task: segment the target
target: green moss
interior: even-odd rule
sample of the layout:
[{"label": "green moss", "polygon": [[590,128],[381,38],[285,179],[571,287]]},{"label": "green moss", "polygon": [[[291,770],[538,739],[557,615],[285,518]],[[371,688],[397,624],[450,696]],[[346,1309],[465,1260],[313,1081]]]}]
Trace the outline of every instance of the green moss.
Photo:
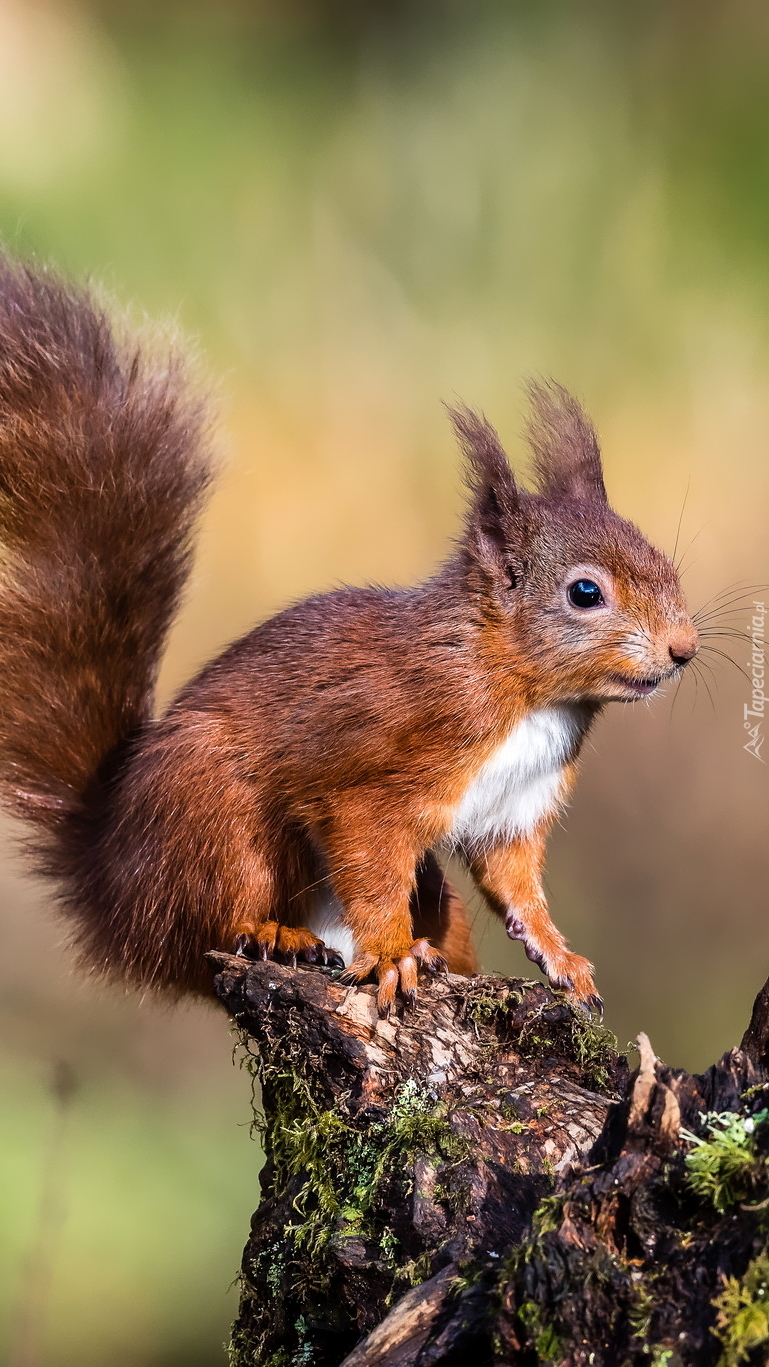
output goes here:
[{"label": "green moss", "polygon": [[763,1110],[749,1117],[730,1112],[720,1114],[712,1113],[705,1118],[710,1138],[704,1139],[683,1129],[682,1135],[693,1146],[685,1158],[687,1186],[699,1199],[713,1207],[716,1212],[723,1214],[734,1204],[755,1194],[758,1188],[767,1184],[766,1158],[756,1152],[756,1132],[769,1118],[769,1111]]},{"label": "green moss", "polygon": [[236,1322],[232,1329],[226,1348],[228,1367],[254,1367],[258,1363],[260,1367],[290,1367],[290,1354],[282,1347],[265,1359],[262,1359],[260,1351],[261,1343],[255,1343],[250,1333],[242,1328],[240,1322]]},{"label": "green moss", "polygon": [[637,1282],[635,1289],[635,1297],[628,1310],[628,1323],[633,1334],[642,1344],[647,1344],[649,1337],[652,1313],[654,1308],[654,1298],[646,1281],[642,1279]]},{"label": "green moss", "polygon": [[576,1061],[582,1070],[585,1085],[597,1092],[604,1093],[610,1088],[611,1080],[610,1066],[616,1062],[618,1042],[613,1032],[600,1021],[578,1008],[571,1007],[571,1040]]},{"label": "green moss", "polygon": [[446,1102],[438,1102],[433,1092],[424,1089],[413,1079],[407,1079],[395,1093],[390,1115],[385,1127],[389,1132],[390,1142],[401,1149],[426,1152],[437,1149],[445,1156],[465,1156],[466,1146],[453,1132],[447,1122],[448,1108]]},{"label": "green moss", "polygon": [[386,1266],[396,1267],[396,1252],[400,1245],[400,1241],[391,1229],[385,1228],[382,1233],[379,1241],[380,1261]]},{"label": "green moss", "polygon": [[[315,1351],[309,1337],[309,1326],[301,1315],[296,1324],[297,1336],[299,1341],[298,1346],[293,1352],[280,1347],[261,1363],[259,1367],[312,1367],[315,1360]],[[251,1367],[255,1360],[252,1356],[248,1361]]]},{"label": "green moss", "polygon": [[[508,1295],[511,1281],[521,1298],[516,1314],[526,1335],[525,1347],[534,1349],[540,1363],[569,1360],[569,1350],[581,1341],[579,1285],[590,1285],[594,1302],[603,1304],[607,1316],[606,1331],[624,1345],[628,1361],[647,1361],[654,1367],[661,1367],[678,1360],[674,1346],[653,1342],[666,1318],[657,1321],[657,1311],[670,1301],[662,1266],[652,1263],[645,1266],[621,1252],[601,1248],[566,1253],[557,1236],[563,1220],[564,1196],[555,1193],[543,1199],[534,1214],[530,1236],[508,1258],[502,1272],[499,1290]],[[728,1113],[704,1116],[706,1138],[682,1131],[691,1151],[664,1168],[664,1180],[671,1191],[684,1187],[716,1213],[730,1217],[738,1202],[755,1213],[759,1232],[765,1219],[763,1199],[769,1184],[769,1160],[765,1156],[769,1110],[750,1116]],[[722,1347],[718,1367],[738,1367],[744,1363],[769,1359],[769,1249],[764,1249],[749,1265],[744,1276],[723,1278],[723,1290],[713,1300],[716,1322],[713,1332]],[[695,1210],[695,1231],[681,1230],[681,1244],[696,1236],[706,1242],[710,1236],[700,1210]]]},{"label": "green moss", "polygon": [[417,1286],[429,1278],[432,1270],[430,1253],[425,1252],[417,1258],[410,1260],[402,1265],[400,1269],[400,1278],[410,1286]]},{"label": "green moss", "polygon": [[282,1278],[285,1268],[286,1261],[285,1244],[276,1242],[261,1250],[253,1261],[252,1272],[255,1280],[260,1278],[264,1266],[264,1281],[274,1301],[282,1295]]},{"label": "green moss", "polygon": [[470,1144],[452,1129],[448,1103],[413,1078],[392,1089],[385,1108],[350,1115],[344,1096],[331,1105],[317,1080],[323,1075],[323,1058],[313,1057],[290,1035],[261,1042],[258,1056],[244,1035],[241,1062],[265,1091],[267,1115],[254,1107],[254,1126],[261,1132],[268,1157],[271,1189],[277,1195],[289,1188],[292,1193],[292,1214],[277,1240],[260,1249],[247,1272],[242,1292],[246,1298],[258,1287],[263,1313],[249,1334],[239,1337],[237,1324],[230,1345],[230,1367],[303,1367],[312,1362],[312,1335],[302,1319],[286,1326],[286,1336],[279,1352],[269,1329],[276,1305],[314,1306],[322,1320],[347,1313],[335,1303],[333,1289],[338,1267],[333,1251],[348,1238],[365,1241],[377,1266],[391,1281],[389,1300],[432,1275],[432,1252],[402,1244],[398,1226],[387,1213],[409,1198],[413,1187],[415,1161],[425,1155],[438,1176],[432,1198],[450,1205],[461,1199],[462,1186],[455,1179],[456,1166],[470,1155]]},{"label": "green moss", "polygon": [[479,987],[471,980],[466,991],[464,1013],[476,1026],[489,1026],[499,1023],[504,1025],[512,1010],[522,1003],[525,984],[519,989],[504,988],[497,993],[491,992],[484,988]]},{"label": "green moss", "polygon": [[[281,1300],[320,1308],[333,1304],[333,1285],[337,1267],[333,1251],[346,1239],[362,1240],[380,1270],[391,1280],[390,1300],[431,1275],[432,1254],[401,1240],[402,1229],[388,1212],[412,1195],[415,1159],[425,1156],[436,1174],[431,1198],[453,1214],[463,1198],[463,1185],[456,1180],[456,1167],[471,1156],[471,1145],[452,1128],[450,1103],[412,1077],[393,1089],[382,1110],[350,1114],[344,1097],[331,1104],[317,1080],[325,1074],[322,1049],[312,1058],[290,1022],[280,1038],[262,1038],[258,1057],[244,1035],[241,1062],[265,1091],[267,1116],[254,1109],[254,1126],[262,1132],[274,1194],[291,1189],[294,1208],[278,1242],[259,1252],[247,1280],[266,1293],[265,1316]],[[533,1046],[552,1035],[554,1047],[570,1046],[581,1071],[596,1074],[603,1060],[606,1078],[610,1076],[604,1054],[616,1044],[615,1038],[575,1010],[553,1021],[553,1003],[549,1000],[533,1013],[520,1037]],[[469,993],[465,1010],[477,1024],[499,1021],[502,1030],[523,999],[523,990]],[[481,1121],[524,1133],[529,1125],[508,1102],[496,1097],[483,1110]],[[557,1356],[559,1326],[547,1320],[531,1330],[542,1362]],[[285,1325],[291,1346],[269,1367],[303,1367],[301,1325]],[[262,1348],[253,1343],[238,1353],[233,1342],[231,1367],[262,1362],[261,1353],[277,1352],[272,1339]],[[560,1224],[560,1206],[543,1202],[537,1217],[537,1237]],[[463,1099],[463,1109],[475,1114],[472,1099]]]},{"label": "green moss", "polygon": [[[582,1080],[586,1087],[601,1093],[610,1090],[613,1070],[617,1059],[617,1038],[602,1022],[574,1005],[570,998],[560,995],[557,1002],[567,1007],[569,1013],[567,1022],[553,1018],[563,1012],[554,1011],[554,1001],[546,998],[530,1011],[520,1029],[519,1042],[523,1053],[539,1054],[544,1046],[568,1050],[583,1073]],[[522,982],[514,989],[488,990],[471,982],[465,994],[464,1015],[478,1027],[498,1027],[501,1031],[508,1025],[513,1012],[524,1000],[526,991],[541,985],[533,982]]]},{"label": "green moss", "polygon": [[737,1367],[746,1361],[753,1350],[769,1346],[769,1254],[765,1250],[751,1261],[742,1279],[727,1276],[723,1290],[713,1303],[718,1315],[714,1332],[723,1348],[718,1367]]},{"label": "green moss", "polygon": [[396,1266],[397,1237],[377,1222],[377,1199],[384,1183],[394,1178],[408,1181],[409,1164],[420,1154],[434,1154],[441,1164],[458,1162],[467,1156],[469,1145],[452,1131],[446,1105],[429,1089],[410,1078],[393,1091],[390,1107],[381,1119],[352,1121],[339,1106],[328,1107],[317,1092],[311,1064],[284,1034],[275,1050],[263,1046],[260,1057],[251,1054],[245,1039],[246,1066],[270,1089],[270,1120],[255,1110],[255,1123],[263,1133],[265,1148],[273,1161],[275,1189],[281,1190],[291,1178],[301,1177],[301,1187],[293,1202],[299,1219],[285,1230],[295,1247],[304,1246],[312,1255],[319,1253],[333,1237],[376,1237],[385,1265]]},{"label": "green moss", "polygon": [[311,1340],[309,1326],[304,1316],[300,1315],[297,1320],[295,1325],[298,1343],[297,1347],[290,1357],[290,1367],[312,1367],[315,1360],[315,1351]]},{"label": "green moss", "polygon": [[499,1126],[501,1130],[515,1134],[522,1134],[528,1130],[530,1126],[513,1115],[505,1114],[502,1108],[500,1110],[501,1122]]},{"label": "green moss", "polygon": [[449,1283],[449,1294],[453,1297],[458,1297],[477,1286],[488,1272],[488,1263],[480,1257],[460,1263],[459,1270]]},{"label": "green moss", "polygon": [[527,1329],[533,1341],[533,1345],[541,1363],[546,1364],[558,1362],[562,1357],[562,1347],[560,1338],[554,1326],[543,1321],[541,1308],[534,1300],[528,1300],[518,1310],[518,1316]]},{"label": "green moss", "polygon": [[[563,1246],[554,1238],[563,1223],[566,1196],[554,1193],[541,1199],[532,1218],[531,1234],[507,1258],[501,1270],[499,1287],[505,1294],[512,1282],[526,1296],[515,1312],[526,1332],[525,1348],[534,1348],[540,1363],[571,1361],[569,1350],[585,1342],[580,1336],[574,1343],[573,1335],[577,1331],[580,1287],[589,1286],[596,1301],[606,1304],[606,1332],[627,1343],[628,1352],[651,1354],[652,1317],[656,1303],[655,1288],[656,1271],[650,1268],[643,1271],[621,1254],[604,1247],[564,1256]],[[635,1355],[622,1361],[637,1361]]]},{"label": "green moss", "polygon": [[553,1002],[545,1000],[530,1013],[521,1028],[519,1039],[522,1050],[537,1054],[547,1047],[557,1048],[571,1054],[582,1074],[583,1086],[600,1093],[611,1091],[612,1073],[618,1057],[618,1041],[613,1032],[564,996],[560,1001],[568,1010],[568,1022],[553,1019]]},{"label": "green moss", "polygon": [[559,1229],[563,1219],[564,1196],[554,1194],[543,1197],[532,1216],[532,1228],[534,1236],[538,1238],[547,1233]]},{"label": "green moss", "polygon": [[[360,1148],[356,1132],[333,1110],[302,1116],[278,1114],[270,1130],[270,1149],[275,1167],[276,1186],[283,1186],[290,1177],[302,1174],[303,1186],[294,1201],[294,1208],[303,1219],[292,1227],[295,1243],[307,1243],[310,1251],[315,1252],[327,1240],[334,1222],[340,1217],[342,1210],[337,1170],[345,1152],[358,1158],[351,1176],[363,1179],[361,1154],[354,1151]],[[345,1202],[348,1223],[355,1223],[359,1213],[356,1207],[357,1186]]]},{"label": "green moss", "polygon": [[755,1100],[761,1095],[765,1096],[769,1088],[769,1083],[759,1083],[749,1087],[740,1095],[740,1100],[743,1105],[747,1105]]}]

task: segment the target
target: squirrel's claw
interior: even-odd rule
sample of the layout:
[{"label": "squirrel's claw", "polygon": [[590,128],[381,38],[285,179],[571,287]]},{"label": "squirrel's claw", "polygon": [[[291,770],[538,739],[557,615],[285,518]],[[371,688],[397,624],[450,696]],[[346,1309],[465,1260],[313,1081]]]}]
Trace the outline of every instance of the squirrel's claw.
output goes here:
[{"label": "squirrel's claw", "polygon": [[406,947],[399,953],[378,958],[372,953],[364,953],[344,970],[343,981],[350,983],[360,982],[375,974],[378,985],[377,996],[377,1008],[380,1016],[385,1019],[390,1018],[399,995],[407,1009],[413,1008],[417,1000],[417,980],[419,968],[423,968],[434,975],[441,972],[448,972],[448,966],[444,957],[423,938]]},{"label": "squirrel's claw", "polygon": [[297,950],[298,961],[334,969],[343,969],[344,961],[341,955],[335,950],[329,948],[319,939]]},{"label": "squirrel's claw", "polygon": [[595,1014],[602,1019],[604,1012],[604,1004],[602,999],[596,992],[588,997],[574,1000],[573,1005],[580,1011],[589,1016]]},{"label": "squirrel's claw", "polygon": [[258,958],[265,962],[273,959],[286,962],[294,969],[301,962],[339,968],[344,966],[341,956],[334,950],[328,950],[322,940],[304,927],[286,927],[274,921],[266,921],[247,926],[241,926],[234,938],[233,951],[239,957]]}]

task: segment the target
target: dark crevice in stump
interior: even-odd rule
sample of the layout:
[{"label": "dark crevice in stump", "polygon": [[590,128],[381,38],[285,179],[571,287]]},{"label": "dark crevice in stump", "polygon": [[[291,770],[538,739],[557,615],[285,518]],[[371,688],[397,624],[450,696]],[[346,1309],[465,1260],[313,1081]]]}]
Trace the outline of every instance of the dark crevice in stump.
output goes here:
[{"label": "dark crevice in stump", "polygon": [[769,991],[760,993],[743,1043],[700,1077],[662,1065],[641,1035],[641,1066],[631,1077],[608,1032],[543,985],[496,977],[440,978],[423,987],[417,1007],[391,1022],[377,1018],[373,988],[347,988],[329,971],[256,963],[216,954],[216,991],[241,1028],[247,1060],[261,1083],[266,1160],[262,1193],[243,1258],[241,1307],[230,1344],[233,1367],[432,1367],[436,1364],[583,1364],[588,1367],[769,1362],[769,1116]]}]

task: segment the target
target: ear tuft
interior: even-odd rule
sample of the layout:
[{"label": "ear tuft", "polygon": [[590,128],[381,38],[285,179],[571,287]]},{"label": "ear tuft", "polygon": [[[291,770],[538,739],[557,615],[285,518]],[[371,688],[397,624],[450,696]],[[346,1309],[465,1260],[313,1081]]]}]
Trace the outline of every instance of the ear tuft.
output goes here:
[{"label": "ear tuft", "polygon": [[592,424],[579,403],[563,386],[552,380],[545,383],[530,381],[527,388],[532,411],[526,427],[526,436],[533,453],[536,482],[540,493],[549,498],[590,499],[607,503],[598,438]]},{"label": "ear tuft", "polygon": [[474,412],[463,404],[446,407],[465,459],[465,478],[473,498],[473,507],[471,514],[482,530],[497,540],[504,540],[506,526],[516,515],[519,504],[518,493],[514,476],[496,430],[483,415]]}]

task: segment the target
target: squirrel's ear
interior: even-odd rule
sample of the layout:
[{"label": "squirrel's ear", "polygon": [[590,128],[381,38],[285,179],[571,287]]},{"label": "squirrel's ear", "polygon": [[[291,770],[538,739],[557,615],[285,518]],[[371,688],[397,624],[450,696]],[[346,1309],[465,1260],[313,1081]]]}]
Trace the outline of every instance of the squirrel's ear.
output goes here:
[{"label": "squirrel's ear", "polygon": [[534,456],[535,475],[538,489],[542,495],[552,498],[589,499],[607,502],[603,476],[600,450],[595,430],[580,404],[558,383],[551,381],[545,384],[531,381],[527,387],[532,409],[526,428],[526,435]]},{"label": "squirrel's ear", "polygon": [[470,511],[470,523],[475,530],[498,546],[506,545],[519,507],[519,497],[514,476],[496,430],[483,416],[462,405],[446,407],[465,459],[465,478],[473,499]]}]

